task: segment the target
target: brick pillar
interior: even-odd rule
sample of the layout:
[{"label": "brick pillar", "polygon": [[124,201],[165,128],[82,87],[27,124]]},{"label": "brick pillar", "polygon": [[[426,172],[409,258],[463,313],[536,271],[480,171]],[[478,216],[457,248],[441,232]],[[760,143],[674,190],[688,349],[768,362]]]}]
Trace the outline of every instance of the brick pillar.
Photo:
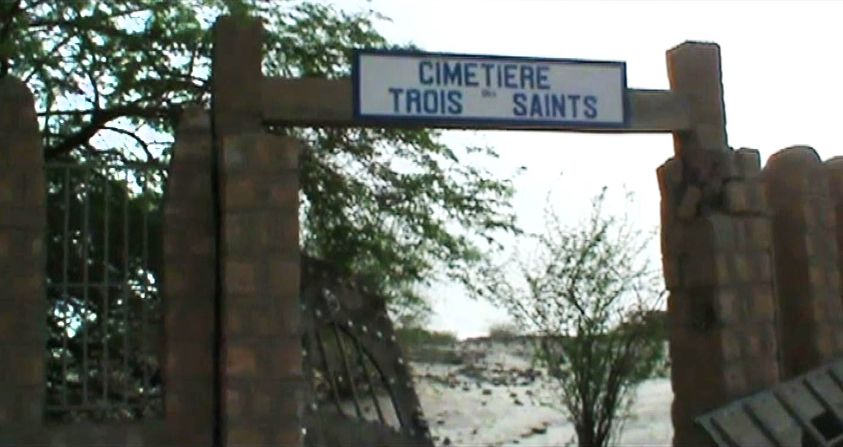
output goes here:
[{"label": "brick pillar", "polygon": [[675,157],[658,169],[662,199],[662,245],[664,274],[669,292],[668,309],[672,383],[674,394],[672,413],[675,446],[712,445],[711,439],[693,422],[695,417],[737,398],[771,385],[778,380],[777,346],[775,332],[771,256],[771,232],[763,190],[757,178],[760,167],[758,152],[749,150],[733,152],[727,145],[720,65],[720,52],[717,44],[693,43],[681,44],[667,53],[668,70],[672,92],[688,99],[692,130],[674,133]]},{"label": "brick pillar", "polygon": [[775,264],[782,358],[782,371],[785,379],[798,375],[826,363],[843,351],[843,307],[841,306],[837,246],[833,242],[836,236],[835,217],[825,170],[819,156],[810,147],[791,147],[777,153],[770,158],[762,176],[771,204],[775,252]]},{"label": "brick pillar", "polygon": [[[695,184],[684,179],[682,161],[673,158],[658,170],[662,194],[662,246],[665,277],[670,294],[668,300],[670,352],[672,365],[674,445],[710,445],[708,438],[693,422],[693,418],[737,398],[765,388],[779,381],[771,257],[772,238],[764,191],[756,175],[760,168],[757,151],[741,150],[721,153],[721,184],[717,186]],[[707,197],[702,190],[720,190]]]},{"label": "brick pillar", "polygon": [[45,382],[46,317],[45,272],[46,195],[43,154],[32,94],[22,82],[9,76],[0,79],[0,285],[0,388],[0,445],[21,445],[32,442],[23,437],[26,431],[36,432],[42,420]]},{"label": "brick pillar", "polygon": [[265,445],[284,446],[301,446],[303,388],[301,340],[299,326],[300,253],[298,239],[298,146],[294,140],[263,134],[261,86],[262,30],[258,19],[230,17],[221,17],[215,25],[213,73],[213,134],[217,155],[220,225],[220,313],[221,445],[226,446]]},{"label": "brick pillar", "polygon": [[222,228],[223,304],[222,308],[224,445],[261,445],[300,446],[303,380],[299,312],[298,177],[298,144],[293,140],[259,133],[225,137],[222,145],[220,193],[222,198]]},{"label": "brick pillar", "polygon": [[[829,191],[835,216],[836,245],[838,254],[838,265],[840,281],[843,281],[843,262],[839,261],[843,258],[843,224],[836,224],[839,222],[843,223],[843,157],[837,156],[823,163],[829,185]],[[843,302],[843,290],[841,290],[841,302]]]},{"label": "brick pillar", "polygon": [[165,330],[167,335],[165,372],[166,376],[166,422],[169,440],[179,445],[208,446],[213,444],[214,422],[214,336],[216,269],[216,252],[215,248],[216,226],[212,181],[213,167],[210,119],[207,113],[200,109],[188,109],[182,114],[170,165],[166,191],[163,229],[164,249],[163,287],[165,311]]}]

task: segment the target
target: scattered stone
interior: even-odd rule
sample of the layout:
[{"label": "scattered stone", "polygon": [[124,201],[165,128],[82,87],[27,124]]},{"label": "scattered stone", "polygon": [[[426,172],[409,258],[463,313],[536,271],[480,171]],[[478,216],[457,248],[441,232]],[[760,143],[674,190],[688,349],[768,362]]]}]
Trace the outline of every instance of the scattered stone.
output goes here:
[{"label": "scattered stone", "polygon": [[445,422],[445,420],[443,419],[438,419],[437,422],[438,425],[443,425]]},{"label": "scattered stone", "polygon": [[451,441],[449,437],[445,437],[443,441],[443,445],[446,446],[451,445]]},{"label": "scattered stone", "polygon": [[545,434],[547,431],[547,427],[545,426],[541,426],[543,427],[534,427],[531,429],[531,433],[534,434]]},{"label": "scattered stone", "polygon": [[492,390],[490,389],[483,389],[482,394],[485,395],[490,395],[492,394]]},{"label": "scattered stone", "polygon": [[524,404],[520,400],[516,399],[512,402],[516,405],[519,406],[523,406]]}]

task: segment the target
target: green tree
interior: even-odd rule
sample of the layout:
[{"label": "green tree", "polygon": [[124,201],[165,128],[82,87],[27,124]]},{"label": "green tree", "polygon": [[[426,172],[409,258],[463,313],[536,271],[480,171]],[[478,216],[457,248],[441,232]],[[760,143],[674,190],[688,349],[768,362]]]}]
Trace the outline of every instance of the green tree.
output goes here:
[{"label": "green tree", "polygon": [[[24,80],[35,94],[47,160],[107,160],[113,162],[167,160],[180,111],[188,104],[209,104],[211,28],[217,16],[228,13],[259,16],[266,30],[264,73],[273,76],[315,76],[334,78],[349,76],[351,48],[384,48],[391,47],[373,26],[382,17],[373,11],[346,13],[320,3],[266,0],[7,0],[0,2],[0,76],[12,75]],[[496,232],[516,229],[509,204],[511,183],[495,179],[466,161],[472,157],[496,155],[489,149],[470,150],[460,155],[440,142],[436,131],[395,129],[275,129],[271,132],[292,133],[309,144],[301,161],[303,250],[311,255],[328,259],[344,271],[365,275],[389,300],[393,310],[405,309],[409,314],[423,314],[428,305],[416,291],[441,267],[446,275],[459,279],[481,258],[478,243],[494,242]]]},{"label": "green tree", "polygon": [[[52,163],[116,165],[167,163],[181,110],[190,105],[209,105],[212,25],[216,17],[226,13],[261,17],[265,27],[264,73],[271,76],[340,78],[350,75],[351,48],[391,48],[373,26],[383,18],[375,12],[345,13],[325,4],[296,1],[249,0],[0,0],[0,75],[21,78],[34,93],[46,160]],[[464,281],[488,244],[494,245],[497,232],[516,231],[510,205],[511,183],[497,180],[468,161],[474,157],[496,156],[485,147],[456,152],[440,142],[438,131],[394,129],[268,128],[270,132],[296,135],[309,147],[301,158],[302,250],[309,255],[326,259],[343,271],[368,278],[368,285],[387,297],[391,309],[404,316],[424,316],[430,308],[418,291],[438,273]],[[152,320],[161,308],[157,293],[162,259],[158,250],[163,177],[149,170],[123,177],[106,168],[96,168],[89,179],[60,170],[48,174],[49,192],[48,280],[51,306],[48,387],[64,387],[51,395],[59,406],[66,391],[74,402],[86,388],[117,394],[138,404],[136,415],[104,414],[95,417],[134,418],[153,410],[143,404],[159,384],[157,340],[149,340],[135,319],[114,313],[145,301]],[[119,277],[126,277],[125,293],[63,288],[60,284]],[[106,234],[104,219],[109,214],[113,225],[125,209],[131,223],[128,236],[120,238],[120,230]],[[134,354],[124,362],[132,375],[121,377],[117,354],[131,350]],[[135,184],[142,179],[145,188],[123,189],[121,177]],[[137,222],[145,216],[148,236],[142,236]],[[114,358],[102,358],[107,344]],[[144,251],[139,241],[146,240],[152,251]],[[86,336],[101,342],[89,345]],[[143,343],[148,350],[133,350]]]},{"label": "green tree", "polygon": [[[649,240],[625,218],[604,215],[605,189],[594,199],[590,219],[576,226],[565,226],[551,209],[546,215],[546,232],[535,236],[535,250],[530,261],[518,261],[514,269],[508,264],[487,269],[483,275],[485,279],[477,290],[480,295],[504,306],[525,333],[535,335],[535,360],[547,368],[555,395],[551,406],[561,404],[575,428],[579,447],[605,447],[616,438],[632,403],[637,385],[654,374],[663,363],[665,341],[658,310],[661,303],[661,277],[641,256]],[[519,272],[515,279],[506,273],[511,270]]]}]

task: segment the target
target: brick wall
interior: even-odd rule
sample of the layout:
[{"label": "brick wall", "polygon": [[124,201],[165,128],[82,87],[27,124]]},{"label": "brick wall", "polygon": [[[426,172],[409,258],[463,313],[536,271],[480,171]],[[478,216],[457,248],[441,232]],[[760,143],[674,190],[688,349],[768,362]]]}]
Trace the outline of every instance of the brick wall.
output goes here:
[{"label": "brick wall", "polygon": [[[843,284],[843,261],[840,260],[843,255],[843,157],[834,157],[824,163],[824,167],[829,187],[829,194],[831,202],[831,210],[834,214],[835,222],[837,224],[835,228],[836,244],[838,256],[838,281]],[[843,294],[841,294],[841,300],[843,300]]]},{"label": "brick wall", "polygon": [[44,364],[46,336],[45,264],[46,192],[41,143],[32,95],[23,83],[11,77],[0,78],[0,285],[0,398],[0,445],[18,445],[30,442],[37,433],[42,419],[44,394]]},{"label": "brick wall", "polygon": [[693,417],[740,397],[765,388],[779,380],[772,271],[772,235],[766,195],[759,178],[760,163],[758,151],[744,149],[737,151],[709,151],[697,156],[693,166],[688,166],[680,159],[671,159],[657,171],[662,194],[662,247],[665,278],[670,294],[668,300],[670,352],[672,365],[674,445],[708,445],[708,437],[693,423]]},{"label": "brick wall", "polygon": [[43,423],[43,405],[45,388],[46,310],[44,236],[46,232],[46,184],[42,151],[32,95],[21,82],[9,77],[0,80],[0,237],[0,309],[0,445],[101,446],[130,445],[134,446],[153,445],[158,446],[211,445],[213,432],[213,310],[215,263],[214,247],[215,221],[213,203],[211,137],[209,120],[206,113],[194,110],[186,113],[179,130],[168,182],[164,235],[166,256],[164,277],[165,323],[168,350],[165,369],[165,419],[116,424],[83,423],[47,424]]},{"label": "brick wall", "polygon": [[251,445],[295,446],[301,443],[302,364],[301,339],[299,328],[299,300],[298,153],[299,147],[295,140],[258,133],[223,138],[220,165],[220,192],[222,200],[222,231],[221,260],[223,271],[222,344],[223,439],[226,446]]},{"label": "brick wall", "polygon": [[176,445],[211,446],[214,432],[215,414],[214,390],[215,360],[216,238],[217,217],[214,203],[212,138],[209,113],[200,109],[187,109],[182,116],[170,165],[166,194],[163,237],[164,251],[163,290],[164,294],[166,343],[165,375],[165,419],[169,436],[168,441]]},{"label": "brick wall", "polygon": [[843,310],[840,293],[837,244],[832,242],[836,237],[836,220],[825,169],[817,153],[809,147],[793,147],[781,151],[770,157],[763,173],[763,182],[770,200],[775,248],[776,295],[779,312],[783,379],[795,376],[828,362],[843,353]]}]

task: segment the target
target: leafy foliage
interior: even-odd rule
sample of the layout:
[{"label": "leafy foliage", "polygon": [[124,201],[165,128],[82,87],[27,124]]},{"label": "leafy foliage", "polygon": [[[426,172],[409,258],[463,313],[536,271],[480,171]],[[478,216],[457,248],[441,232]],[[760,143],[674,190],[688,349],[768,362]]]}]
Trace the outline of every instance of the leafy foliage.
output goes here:
[{"label": "leafy foliage", "polygon": [[[264,73],[269,76],[314,76],[337,78],[349,75],[352,47],[384,48],[390,45],[373,28],[382,17],[372,11],[349,14],[327,5],[296,1],[246,0],[0,0],[0,77],[10,75],[24,80],[34,94],[42,133],[45,160],[73,165],[85,163],[120,165],[168,161],[180,111],[188,105],[209,105],[212,22],[221,14],[260,16],[265,26]],[[267,128],[271,132],[296,135],[309,147],[301,158],[302,250],[335,264],[339,270],[368,278],[371,286],[389,299],[391,309],[408,320],[423,318],[430,308],[417,291],[439,271],[462,281],[481,258],[481,245],[494,244],[496,232],[516,231],[509,203],[512,191],[509,181],[498,181],[466,161],[473,156],[496,156],[490,149],[473,149],[459,155],[438,141],[439,133],[425,130]],[[156,355],[129,358],[132,378],[98,377],[96,372],[76,373],[68,384],[62,361],[76,368],[84,356],[82,335],[103,336],[103,343],[87,354],[100,359],[106,345],[138,330],[116,320],[111,327],[112,311],[130,302],[146,302],[142,291],[118,304],[119,294],[64,292],[60,287],[51,289],[49,384],[59,396],[58,386],[69,386],[71,395],[79,398],[84,377],[98,390],[104,383],[121,384],[129,395],[139,398],[141,371],[158,369]],[[130,277],[122,287],[141,279],[157,284],[162,258],[153,252],[160,242],[160,221],[151,220],[149,245],[153,251],[142,269],[135,266],[143,256],[127,242],[112,241],[109,249],[115,256],[104,257],[103,230],[95,225],[86,231],[73,226],[63,233],[63,217],[54,213],[50,216],[51,256],[48,273],[50,284],[84,280],[81,266],[89,265],[88,281],[98,281],[93,265],[105,260],[103,270]],[[133,231],[141,209],[160,210],[163,187],[159,181],[144,194],[131,196],[127,204]],[[51,211],[61,210],[65,189],[55,177],[48,201]],[[109,209],[94,191],[89,209],[94,223]],[[85,205],[81,195],[71,194],[73,210]],[[160,307],[157,297],[147,301],[154,315]],[[76,265],[65,275],[63,261]],[[62,233],[71,238],[65,252]],[[121,265],[126,256],[131,268]]]},{"label": "leafy foliage", "polygon": [[[313,76],[337,78],[349,75],[351,48],[390,47],[373,26],[383,18],[374,12],[344,13],[328,5],[294,1],[248,0],[15,0],[0,3],[0,76],[13,75],[23,79],[35,93],[47,159],[134,161],[167,160],[180,111],[188,104],[209,104],[211,35],[209,31],[216,16],[227,13],[260,16],[265,28],[264,74],[271,76]],[[309,149],[301,158],[303,249],[309,254],[327,259],[346,271],[370,277],[372,284],[390,299],[392,309],[411,315],[424,314],[428,307],[417,291],[440,266],[452,278],[465,280],[466,273],[481,257],[478,243],[494,242],[495,232],[516,230],[509,203],[512,191],[510,182],[497,180],[466,162],[469,157],[496,155],[488,149],[459,155],[438,141],[437,131],[396,129],[268,129],[274,133],[291,133],[305,141]]]},{"label": "leafy foliage", "polygon": [[636,385],[651,376],[663,362],[665,340],[658,308],[661,301],[660,276],[643,261],[642,254],[648,240],[624,218],[603,215],[605,189],[594,200],[590,219],[577,227],[565,227],[551,209],[546,216],[546,233],[535,236],[537,251],[533,262],[520,261],[520,281],[508,280],[504,269],[494,266],[485,272],[485,280],[478,293],[505,306],[524,331],[536,335],[535,355],[539,363],[546,367],[555,381],[557,395],[575,427],[579,446],[607,446],[619,430],[633,400]]}]

